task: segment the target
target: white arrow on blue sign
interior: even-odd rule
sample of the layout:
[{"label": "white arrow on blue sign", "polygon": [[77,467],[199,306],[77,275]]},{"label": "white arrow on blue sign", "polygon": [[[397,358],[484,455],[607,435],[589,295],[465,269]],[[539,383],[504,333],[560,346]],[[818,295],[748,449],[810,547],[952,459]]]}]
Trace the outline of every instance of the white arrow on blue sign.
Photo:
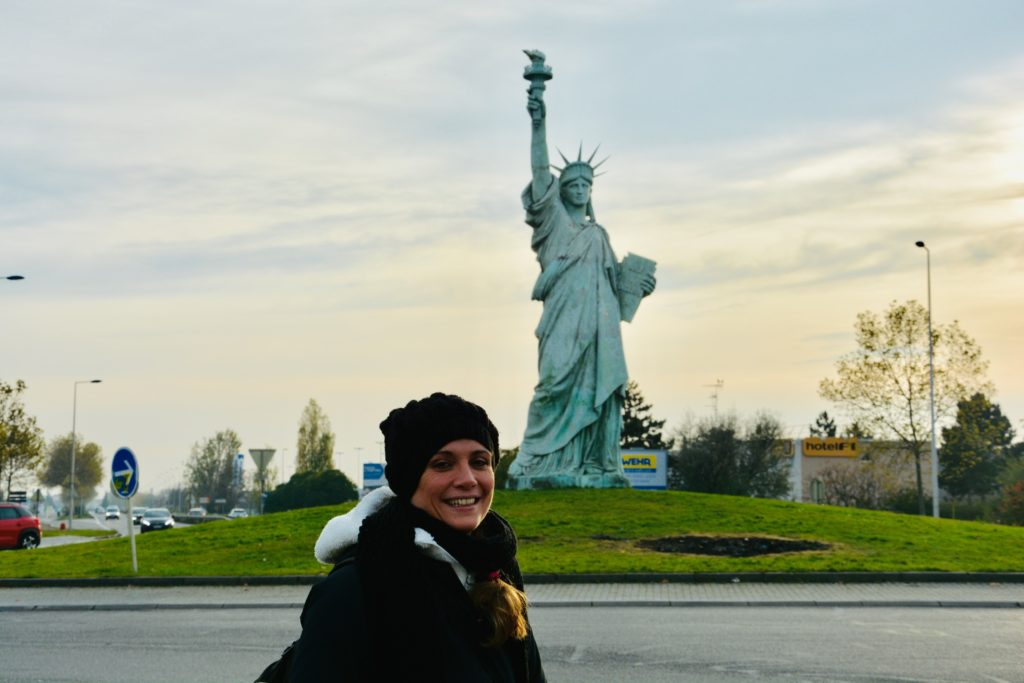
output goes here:
[{"label": "white arrow on blue sign", "polygon": [[130,498],[135,494],[138,488],[138,464],[134,454],[129,448],[120,448],[114,455],[112,465],[112,486],[116,494],[122,498]]}]

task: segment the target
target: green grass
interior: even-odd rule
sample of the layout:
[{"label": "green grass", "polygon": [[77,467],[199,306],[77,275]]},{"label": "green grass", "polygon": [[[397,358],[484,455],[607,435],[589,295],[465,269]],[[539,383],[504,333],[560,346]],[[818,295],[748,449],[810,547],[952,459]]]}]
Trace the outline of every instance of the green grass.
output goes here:
[{"label": "green grass", "polygon": [[[512,522],[520,538],[519,558],[525,573],[653,572],[1010,571],[1024,571],[1024,528],[765,500],[688,493],[617,490],[568,490],[564,491],[497,492],[494,508]],[[350,508],[351,504],[287,512],[136,536],[140,576],[276,575],[325,573],[327,569],[314,560],[311,549],[325,521]],[[128,538],[36,550],[0,553],[0,577],[111,577],[132,575]],[[821,541],[832,546],[828,550],[743,558],[663,554],[634,547],[634,540],[684,534],[760,535]]]}]

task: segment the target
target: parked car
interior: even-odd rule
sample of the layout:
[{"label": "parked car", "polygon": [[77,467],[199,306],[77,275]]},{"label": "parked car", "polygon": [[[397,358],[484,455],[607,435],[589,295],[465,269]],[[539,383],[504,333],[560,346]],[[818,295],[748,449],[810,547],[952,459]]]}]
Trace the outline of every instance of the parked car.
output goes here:
[{"label": "parked car", "polygon": [[139,525],[142,518],[144,514],[148,509],[147,507],[133,507],[132,512],[132,521],[133,525]]},{"label": "parked car", "polygon": [[235,519],[248,517],[248,513],[245,509],[240,507],[236,507],[231,510],[227,515],[229,519]]},{"label": "parked car", "polygon": [[140,528],[140,533],[145,533],[150,531],[170,529],[174,527],[174,522],[173,517],[167,508],[148,508],[141,517]]},{"label": "parked car", "polygon": [[120,519],[120,509],[115,505],[111,505],[106,508],[105,519]]},{"label": "parked car", "polygon": [[195,507],[188,510],[187,517],[190,518],[196,518],[201,519],[206,517],[207,513],[206,509],[201,507]]},{"label": "parked car", "polygon": [[39,546],[42,535],[40,520],[22,505],[14,503],[0,503],[0,548],[34,549]]}]

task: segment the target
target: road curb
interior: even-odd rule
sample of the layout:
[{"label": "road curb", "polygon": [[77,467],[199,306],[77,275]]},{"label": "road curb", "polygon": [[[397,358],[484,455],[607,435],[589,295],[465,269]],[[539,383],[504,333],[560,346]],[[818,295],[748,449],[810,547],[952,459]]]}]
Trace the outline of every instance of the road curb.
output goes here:
[{"label": "road curb", "polygon": [[569,574],[524,574],[525,583],[540,584],[673,583],[752,583],[807,584],[890,583],[1024,583],[1024,572],[793,572],[742,572],[720,573],[649,573],[641,574],[619,573]]},{"label": "road curb", "polygon": [[1024,608],[1024,602],[1006,601],[949,601],[933,600],[911,601],[906,600],[876,601],[853,600],[849,601],[793,600],[789,601],[725,600],[644,600],[634,601],[596,600],[562,601],[550,600],[529,603],[531,608],[574,607],[598,607],[602,608],[619,607],[644,608],[659,607],[692,608],[714,608],[733,607],[756,608],[766,607],[771,608],[936,608],[1009,609]]},{"label": "road curb", "polygon": [[[918,584],[923,583],[994,584],[1024,584],[1024,572],[818,572],[796,573],[750,572],[746,573],[652,573],[524,574],[524,580],[527,585],[548,584],[616,584],[707,583],[835,584],[892,583]],[[235,576],[56,578],[16,578],[0,579],[0,588],[92,588],[137,586],[142,587],[225,586],[278,586],[313,585],[324,579],[326,575],[288,575],[284,576]]]}]

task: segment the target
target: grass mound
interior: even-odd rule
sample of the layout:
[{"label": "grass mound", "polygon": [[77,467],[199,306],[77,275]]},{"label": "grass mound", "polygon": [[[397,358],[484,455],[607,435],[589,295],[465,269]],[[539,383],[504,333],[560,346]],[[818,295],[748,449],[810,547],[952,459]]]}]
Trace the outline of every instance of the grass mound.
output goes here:
[{"label": "grass mound", "polygon": [[[520,538],[519,559],[525,573],[590,573],[884,571],[1024,571],[1024,528],[917,517],[890,513],[725,496],[666,491],[605,490],[497,491],[494,508],[511,522]],[[311,549],[325,522],[352,507],[350,503],[147,534],[136,538],[140,576],[216,576],[322,574],[329,570],[314,560]],[[0,577],[104,577],[133,575],[127,537],[37,550],[0,553]],[[729,539],[755,536],[821,543],[827,548],[741,557],[657,552],[639,542],[686,535]]]}]

